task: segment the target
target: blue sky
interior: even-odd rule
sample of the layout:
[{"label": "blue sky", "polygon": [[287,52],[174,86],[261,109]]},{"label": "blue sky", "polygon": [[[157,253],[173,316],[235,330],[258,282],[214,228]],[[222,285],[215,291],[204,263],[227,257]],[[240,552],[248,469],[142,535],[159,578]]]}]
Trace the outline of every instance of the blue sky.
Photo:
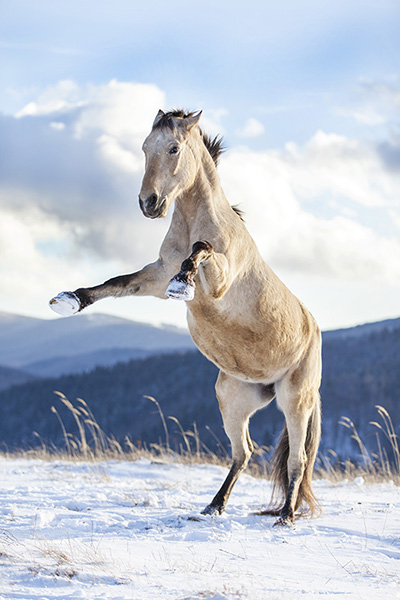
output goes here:
[{"label": "blue sky", "polygon": [[[309,306],[325,329],[400,315],[400,72],[400,8],[397,1],[318,2],[206,1],[199,4],[124,1],[104,2],[28,2],[16,0],[1,3],[0,48],[0,276],[0,309],[49,318],[46,298],[59,291],[97,283],[120,272],[134,271],[155,258],[168,222],[147,222],[136,207],[143,166],[140,146],[158,109],[181,106],[203,110],[202,125],[207,132],[224,134],[227,150],[220,168],[221,182],[230,200],[245,209],[247,225],[266,259],[290,288]],[[144,299],[107,300],[89,309],[157,322],[185,323],[185,308],[175,303]]]}]

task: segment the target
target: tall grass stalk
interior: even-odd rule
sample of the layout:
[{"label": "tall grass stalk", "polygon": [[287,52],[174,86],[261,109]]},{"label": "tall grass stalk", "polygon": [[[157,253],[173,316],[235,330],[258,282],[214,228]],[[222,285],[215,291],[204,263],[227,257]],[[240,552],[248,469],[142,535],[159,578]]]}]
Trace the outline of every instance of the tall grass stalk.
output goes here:
[{"label": "tall grass stalk", "polygon": [[[392,420],[387,410],[379,405],[375,405],[382,422],[372,420],[370,424],[376,428],[377,451],[369,450],[364,443],[353,421],[347,417],[343,417],[339,423],[350,431],[351,438],[357,444],[361,460],[354,462],[348,459],[342,462],[333,450],[329,450],[329,455],[320,457],[321,466],[318,470],[319,476],[326,476],[330,479],[339,480],[344,477],[352,479],[359,476],[363,476],[368,481],[374,482],[392,480],[396,485],[400,485],[400,458],[399,437],[395,432]],[[389,441],[389,453],[382,445],[380,434]]]},{"label": "tall grass stalk", "polygon": [[[389,440],[393,458],[393,467],[392,471],[398,475],[400,472],[400,458],[399,437],[396,435],[391,417],[386,409],[380,405],[375,406],[383,422],[383,426],[381,423],[373,421],[369,423],[378,428],[388,440]],[[382,452],[379,436],[378,436],[381,464],[387,468],[390,464],[385,452]]]},{"label": "tall grass stalk", "polygon": [[162,410],[159,403],[154,397],[145,395],[144,397],[148,399],[154,403],[157,407],[161,419],[165,434],[166,446],[166,448],[168,452],[170,451],[169,434],[167,424]]},{"label": "tall grass stalk", "polygon": [[[60,424],[66,449],[61,450],[53,445],[45,444],[38,434],[42,447],[20,453],[24,456],[38,457],[50,459],[54,457],[72,460],[105,460],[110,459],[137,460],[144,457],[153,460],[187,463],[204,462],[226,466],[230,464],[230,453],[209,426],[205,427],[217,443],[219,455],[208,448],[200,438],[199,432],[195,422],[190,430],[185,430],[177,418],[173,416],[165,417],[159,402],[151,396],[144,396],[157,406],[164,431],[165,442],[146,444],[139,442],[135,445],[127,436],[122,443],[106,434],[97,422],[90,408],[83,399],[78,398],[75,406],[62,392],[55,392],[64,407],[72,414],[78,430],[78,436],[68,432],[58,410],[52,405],[51,410]],[[391,481],[400,486],[400,448],[399,439],[388,411],[383,407],[377,404],[378,420],[369,422],[376,429],[377,451],[373,452],[366,447],[352,420],[343,416],[340,423],[349,430],[351,438],[357,443],[361,461],[341,460],[333,449],[325,455],[319,455],[319,465],[316,469],[316,477],[323,477],[335,481],[363,476],[367,481]],[[253,458],[248,468],[250,473],[255,476],[269,478],[272,448],[255,444]],[[175,424],[182,441],[174,451],[171,447],[171,437],[166,420]],[[382,437],[389,442],[389,452],[382,444]]]}]

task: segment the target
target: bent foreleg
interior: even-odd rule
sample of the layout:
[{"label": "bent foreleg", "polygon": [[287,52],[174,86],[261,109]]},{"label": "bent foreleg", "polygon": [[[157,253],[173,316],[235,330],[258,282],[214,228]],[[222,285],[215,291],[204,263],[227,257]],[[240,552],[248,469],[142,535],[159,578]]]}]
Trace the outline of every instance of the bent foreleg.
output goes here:
[{"label": "bent foreleg", "polygon": [[180,300],[189,301],[194,298],[195,290],[195,279],[198,274],[204,289],[206,293],[211,295],[215,298],[221,297],[228,287],[227,281],[228,277],[228,262],[226,256],[220,253],[216,253],[212,245],[206,241],[199,241],[193,244],[191,255],[182,263],[179,273],[172,278],[165,293],[169,297]]}]

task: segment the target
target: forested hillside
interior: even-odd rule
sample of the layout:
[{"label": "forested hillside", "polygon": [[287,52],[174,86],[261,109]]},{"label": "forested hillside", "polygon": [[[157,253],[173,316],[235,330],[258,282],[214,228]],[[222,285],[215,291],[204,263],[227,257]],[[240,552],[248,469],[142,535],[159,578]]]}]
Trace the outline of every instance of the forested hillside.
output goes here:
[{"label": "forested hillside", "polygon": [[[104,431],[122,441],[128,435],[133,442],[151,443],[165,440],[163,427],[155,405],[143,396],[152,395],[159,401],[166,416],[172,415],[179,419],[184,429],[190,428],[196,423],[202,440],[214,450],[218,448],[215,435],[229,448],[223,429],[214,389],[218,370],[196,351],[182,354],[178,353],[131,361],[106,368],[97,368],[89,373],[35,381],[0,392],[0,439],[9,447],[38,444],[36,432],[45,440],[60,445],[64,441],[58,420],[51,410],[53,404],[57,407],[68,431],[76,433],[76,426],[72,417],[54,394],[54,390],[62,391],[72,402],[79,396],[87,402]],[[354,421],[367,445],[374,445],[376,428],[369,425],[370,420],[376,420],[375,404],[381,404],[388,410],[399,432],[400,412],[398,398],[400,383],[400,327],[381,327],[361,335],[325,335],[323,347],[323,381],[321,391],[323,411],[323,450],[333,449],[341,456],[356,455],[357,447],[350,437],[349,431],[339,424],[341,416],[348,416]],[[274,443],[284,420],[274,403],[254,416],[251,423],[251,433],[257,443],[269,445]],[[171,445],[178,445],[181,439],[177,425],[169,421]]]},{"label": "forested hillside", "polygon": [[[134,358],[140,358],[156,354],[193,350],[194,345],[187,330],[167,325],[153,325],[97,313],[85,315],[75,315],[73,319],[40,319],[0,312],[0,366],[19,369],[36,377],[56,377],[66,374],[88,372],[97,366],[110,366],[120,362],[126,362]],[[5,373],[3,381],[7,383]]]},{"label": "forested hillside", "polygon": [[35,380],[37,378],[31,374],[21,370],[8,367],[0,366],[0,390],[8,388],[14,385],[21,384],[26,382]]}]

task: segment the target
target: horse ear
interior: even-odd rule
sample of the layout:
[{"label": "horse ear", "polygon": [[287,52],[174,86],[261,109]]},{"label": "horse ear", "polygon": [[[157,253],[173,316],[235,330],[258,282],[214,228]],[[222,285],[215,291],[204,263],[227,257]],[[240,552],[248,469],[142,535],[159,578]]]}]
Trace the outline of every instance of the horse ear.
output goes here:
[{"label": "horse ear", "polygon": [[160,109],[157,114],[153,123],[153,128],[158,124],[161,119],[165,114],[163,110]]},{"label": "horse ear", "polygon": [[196,114],[190,117],[185,118],[183,121],[185,128],[189,131],[199,122],[202,112],[202,110]]}]

